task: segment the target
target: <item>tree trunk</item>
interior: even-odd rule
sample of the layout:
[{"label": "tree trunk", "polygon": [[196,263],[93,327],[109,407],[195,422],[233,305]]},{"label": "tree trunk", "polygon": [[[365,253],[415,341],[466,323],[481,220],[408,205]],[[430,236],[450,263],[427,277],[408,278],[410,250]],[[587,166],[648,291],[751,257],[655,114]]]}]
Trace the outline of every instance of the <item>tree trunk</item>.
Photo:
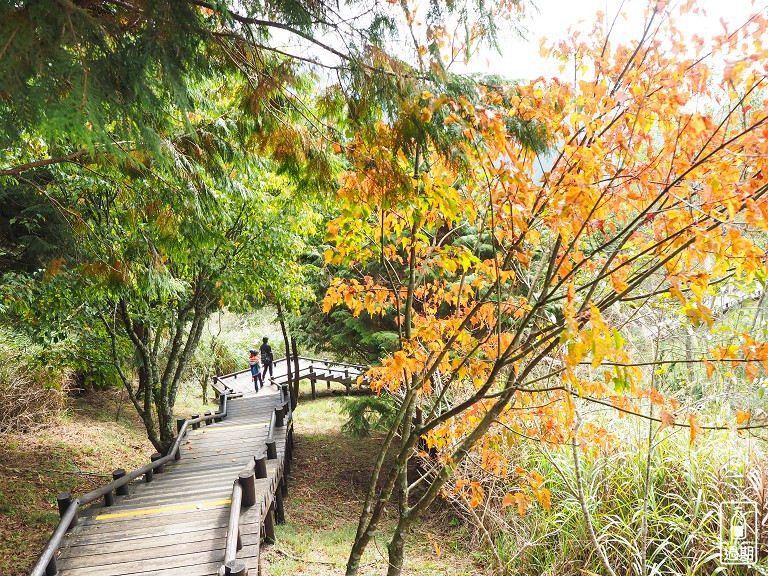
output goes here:
[{"label": "tree trunk", "polygon": [[296,408],[298,401],[300,379],[299,366],[299,360],[295,338],[291,337],[291,353],[294,363],[295,381],[292,386],[291,395],[291,402],[292,410]]},{"label": "tree trunk", "polygon": [[406,537],[411,527],[411,521],[409,516],[401,517],[396,528],[388,547],[388,558],[389,564],[387,572],[387,576],[400,576],[403,567],[404,557],[404,547]]},{"label": "tree trunk", "polygon": [[284,315],[281,304],[277,303],[278,316],[284,340],[286,368],[288,387],[291,404],[291,409],[295,410],[297,402],[298,384],[296,386],[296,394],[294,394],[293,376],[293,372],[291,364],[291,345],[285,324]]},{"label": "tree trunk", "polygon": [[[286,359],[290,354],[290,342],[285,323],[285,319],[283,310],[281,304],[277,301],[277,306],[278,318],[280,325],[284,341]],[[290,383],[290,376],[289,381]]]},{"label": "tree trunk", "polygon": [[[412,432],[413,421],[412,420],[414,392],[410,390],[404,399],[395,422],[381,446],[372,473],[367,496],[360,519],[356,536],[349,557],[346,570],[346,576],[357,576],[362,556],[377,527],[385,506],[390,500],[397,481],[406,479],[405,502],[402,497],[403,489],[402,482],[399,487],[401,495],[400,506],[401,515],[404,510],[403,505],[407,506],[407,467],[418,435]],[[403,431],[403,440],[400,451],[391,467],[386,481],[382,486],[378,485],[381,472],[383,465],[398,429]]]}]

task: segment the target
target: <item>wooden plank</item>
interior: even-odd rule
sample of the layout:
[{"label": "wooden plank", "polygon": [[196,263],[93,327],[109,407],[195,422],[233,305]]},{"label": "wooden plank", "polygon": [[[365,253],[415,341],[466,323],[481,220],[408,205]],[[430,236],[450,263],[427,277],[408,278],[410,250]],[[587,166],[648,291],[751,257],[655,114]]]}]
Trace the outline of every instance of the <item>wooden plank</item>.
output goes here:
[{"label": "wooden plank", "polygon": [[[224,550],[216,551],[209,551],[181,554],[163,558],[138,560],[134,561],[120,561],[103,565],[66,569],[67,574],[73,576],[125,576],[139,572],[148,572],[159,574],[167,568],[177,568],[191,566],[198,564],[219,563],[223,562]],[[257,545],[243,546],[242,552],[245,557],[253,552],[253,548],[258,549]]]},{"label": "wooden plank", "polygon": [[[144,547],[129,549],[121,549],[115,546],[109,551],[100,552],[92,546],[88,550],[91,554],[80,554],[76,556],[62,559],[62,567],[65,563],[68,569],[93,567],[94,566],[106,566],[117,563],[138,562],[148,562],[170,558],[183,554],[190,554],[202,552],[220,553],[223,560],[226,537],[226,529],[223,537],[201,539],[182,542],[176,541],[164,546]],[[243,546],[252,546],[257,543],[260,538],[260,533],[251,532],[242,536]],[[147,541],[141,541],[146,545]]]},{"label": "wooden plank", "polygon": [[[185,514],[190,520],[197,519],[187,510],[180,510],[178,511],[173,511],[162,514],[150,514],[125,517],[120,517],[109,520],[96,520],[95,517],[88,518],[83,521],[83,525],[99,525],[103,526],[102,530],[106,531],[115,530],[123,530],[139,523],[148,527],[155,527],[177,522],[185,522]],[[198,516],[203,512],[205,512],[213,517],[219,514],[223,517],[227,517],[229,509],[229,503],[209,507],[199,510],[195,510],[194,515]]]},{"label": "wooden plank", "polygon": [[[88,543],[81,542],[74,538],[67,548],[61,551],[61,558],[79,557],[108,554],[133,550],[144,550],[148,555],[153,548],[173,547],[181,541],[198,542],[206,540],[226,538],[227,528],[226,523],[220,527],[212,528],[205,526],[180,534],[168,534],[151,537],[147,537],[143,534],[139,534],[135,537],[131,537],[121,534],[122,537],[106,542],[102,540],[92,541]],[[260,522],[241,524],[241,537],[253,540],[259,536]]]},{"label": "wooden plank", "polygon": [[[138,572],[134,572],[132,576],[156,576],[160,574],[164,576],[215,576],[222,563],[206,563],[198,565],[164,569],[160,572],[156,570]],[[58,571],[58,576],[76,576],[80,573],[76,570],[71,571],[66,569]]]},{"label": "wooden plank", "polygon": [[173,536],[177,538],[184,534],[201,530],[210,530],[214,531],[227,526],[228,520],[228,515],[215,518],[207,518],[185,523],[167,524],[156,527],[150,527],[142,525],[136,525],[132,528],[110,532],[98,529],[100,527],[88,526],[89,529],[76,531],[68,538],[69,545],[85,545],[101,543],[109,543],[128,539],[132,540],[161,538],[165,536]]}]

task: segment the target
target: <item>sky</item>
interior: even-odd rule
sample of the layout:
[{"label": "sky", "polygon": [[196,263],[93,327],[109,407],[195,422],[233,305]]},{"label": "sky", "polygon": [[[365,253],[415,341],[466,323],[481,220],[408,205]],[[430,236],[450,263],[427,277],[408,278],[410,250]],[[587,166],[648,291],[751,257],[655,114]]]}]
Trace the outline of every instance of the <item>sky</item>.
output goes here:
[{"label": "sky", "polygon": [[[520,39],[511,34],[505,34],[502,38],[502,55],[488,51],[480,55],[467,65],[466,70],[472,72],[494,73],[512,79],[533,79],[541,76],[548,77],[568,75],[568,71],[561,73],[559,69],[560,64],[551,60],[546,60],[540,56],[540,40],[543,36],[552,41],[566,37],[570,26],[586,30],[592,29],[596,14],[599,10],[606,14],[605,20],[610,23],[621,7],[628,17],[617,19],[618,37],[627,38],[641,33],[643,25],[643,12],[648,0],[561,0],[533,0],[536,9],[529,9],[523,24],[528,30],[527,39]],[[723,32],[721,18],[733,26],[743,21],[750,12],[757,10],[768,10],[768,0],[698,0],[697,4],[707,15],[699,17],[690,16],[690,20],[680,23],[684,33],[695,33],[705,36]]]}]

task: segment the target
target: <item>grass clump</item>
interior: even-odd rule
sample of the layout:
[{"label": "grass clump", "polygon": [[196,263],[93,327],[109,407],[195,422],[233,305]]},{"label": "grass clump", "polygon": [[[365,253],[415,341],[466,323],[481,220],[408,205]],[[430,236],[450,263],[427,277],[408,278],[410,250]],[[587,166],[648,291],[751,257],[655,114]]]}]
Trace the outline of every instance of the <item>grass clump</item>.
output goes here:
[{"label": "grass clump", "polygon": [[[517,576],[562,576],[590,574],[602,576],[610,574],[600,556],[604,555],[615,574],[625,576],[697,576],[758,574],[759,567],[725,566],[720,557],[721,534],[720,509],[724,502],[745,500],[757,503],[759,518],[765,518],[768,511],[768,464],[760,440],[744,438],[731,431],[709,431],[692,444],[686,430],[649,428],[648,422],[614,421],[611,432],[614,440],[597,450],[594,446],[567,446],[557,448],[525,439],[508,448],[507,457],[519,469],[538,471],[551,495],[551,509],[534,503],[523,511],[503,500],[506,495],[518,493],[522,488],[513,477],[502,480],[476,466],[461,473],[486,488],[486,499],[473,510],[464,499],[453,497],[453,501],[475,528],[475,542],[493,550],[498,559],[496,572]],[[757,527],[760,556],[767,552],[768,534],[764,526]],[[590,523],[595,535],[594,541],[589,532]],[[579,459],[579,478],[574,462]]]},{"label": "grass clump", "polygon": [[26,432],[49,423],[63,411],[65,397],[72,380],[71,370],[49,361],[45,349],[39,345],[34,345],[20,335],[0,329],[0,436],[13,432]]}]

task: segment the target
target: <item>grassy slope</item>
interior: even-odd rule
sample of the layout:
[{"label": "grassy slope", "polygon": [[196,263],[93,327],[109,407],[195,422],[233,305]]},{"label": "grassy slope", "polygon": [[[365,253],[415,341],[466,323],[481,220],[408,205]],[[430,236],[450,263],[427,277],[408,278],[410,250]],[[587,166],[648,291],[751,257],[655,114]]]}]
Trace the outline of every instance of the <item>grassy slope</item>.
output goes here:
[{"label": "grassy slope", "polygon": [[[289,497],[286,503],[286,524],[277,528],[277,545],[265,547],[265,575],[276,576],[299,574],[313,576],[342,574],[354,534],[380,437],[357,440],[348,437],[339,430],[344,421],[338,397],[323,397],[313,402],[302,396],[295,418],[296,456],[292,471],[293,481],[289,486]],[[417,527],[410,540],[404,573],[415,575],[480,575],[484,572],[480,566],[474,565],[458,539],[455,527],[448,527],[447,515],[433,515]],[[394,509],[386,525],[369,548],[361,573],[368,576],[386,573],[386,545],[395,513]]]}]

